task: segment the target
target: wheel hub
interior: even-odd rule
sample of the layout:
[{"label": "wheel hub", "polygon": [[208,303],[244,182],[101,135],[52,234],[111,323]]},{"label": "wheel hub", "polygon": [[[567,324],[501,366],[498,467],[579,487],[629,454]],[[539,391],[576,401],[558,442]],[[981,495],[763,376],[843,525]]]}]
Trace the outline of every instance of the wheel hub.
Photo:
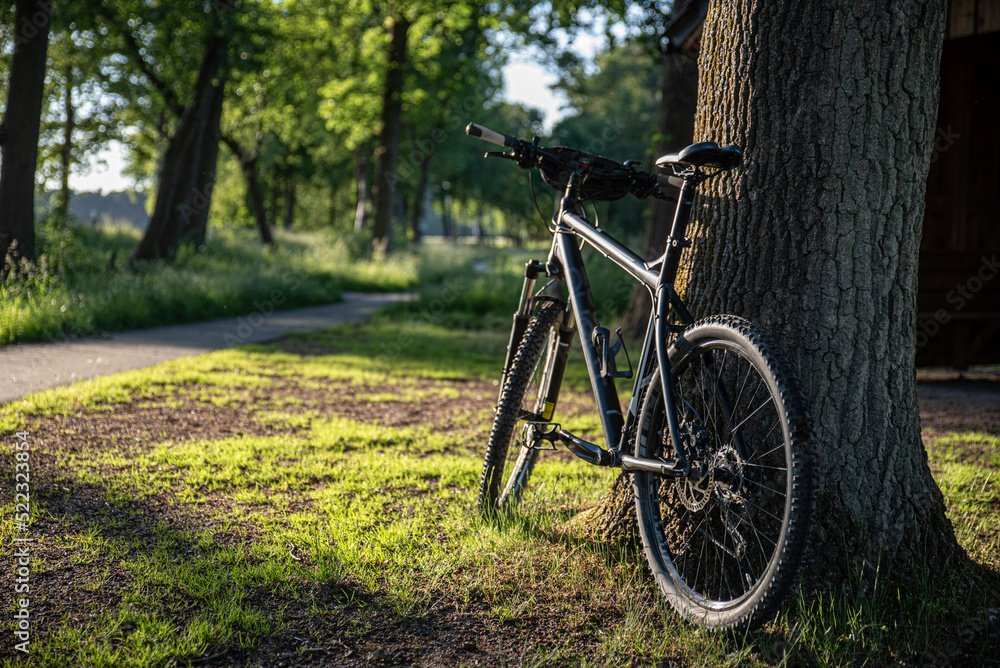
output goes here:
[{"label": "wheel hub", "polygon": [[743,498],[742,492],[744,473],[744,462],[734,447],[730,444],[723,447],[714,455],[711,466],[713,473],[713,477],[716,481],[720,499],[725,503],[741,503]]}]

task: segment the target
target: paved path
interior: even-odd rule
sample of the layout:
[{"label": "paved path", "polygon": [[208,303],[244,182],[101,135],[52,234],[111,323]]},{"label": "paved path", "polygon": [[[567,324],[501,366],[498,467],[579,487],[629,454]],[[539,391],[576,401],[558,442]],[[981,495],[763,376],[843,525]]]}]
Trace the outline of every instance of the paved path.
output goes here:
[{"label": "paved path", "polygon": [[75,382],[85,379],[153,365],[160,362],[228,347],[242,343],[259,343],[276,340],[289,333],[311,331],[334,325],[362,321],[386,304],[413,298],[409,293],[374,294],[344,293],[344,301],[334,304],[271,313],[265,316],[259,313],[205,322],[168,326],[113,334],[106,339],[85,339],[76,341],[22,344],[0,348],[0,404],[18,399],[29,393]]}]

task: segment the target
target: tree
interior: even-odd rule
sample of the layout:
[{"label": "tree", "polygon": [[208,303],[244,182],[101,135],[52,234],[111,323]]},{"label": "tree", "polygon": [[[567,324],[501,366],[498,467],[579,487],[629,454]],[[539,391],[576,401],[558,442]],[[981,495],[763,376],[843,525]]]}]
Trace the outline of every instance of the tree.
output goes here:
[{"label": "tree", "polygon": [[399,13],[386,19],[389,45],[387,58],[388,70],[383,90],[383,94],[379,140],[376,150],[375,182],[373,186],[374,204],[374,215],[372,247],[374,255],[385,255],[391,251],[391,219],[394,197],[401,117],[404,74],[403,69],[406,60],[408,31],[412,22],[403,14]]},{"label": "tree", "polygon": [[135,156],[156,155],[156,196],[150,221],[129,262],[173,257],[182,240],[203,241],[214,184],[220,134],[219,126],[226,78],[229,45],[234,31],[233,6],[228,0],[217,0],[209,5],[176,3],[154,6],[132,0],[103,0],[98,11],[98,33],[109,36],[107,48],[120,54],[116,66],[123,73],[114,78],[112,90],[130,102],[130,120],[136,129],[132,144],[152,144],[152,148],[142,147]]},{"label": "tree", "polygon": [[432,164],[440,159],[453,160],[456,147],[468,148],[461,130],[468,123],[458,103],[491,98],[496,87],[492,82],[500,63],[495,51],[485,48],[481,18],[472,5],[453,6],[448,19],[435,22],[427,38],[421,40],[413,47],[410,90],[404,124],[408,130],[409,142],[402,147],[396,178],[405,186],[411,202],[408,207],[411,241],[419,242],[422,234],[421,222],[432,177]]},{"label": "tree", "polygon": [[34,200],[37,151],[45,77],[47,47],[51,21],[50,2],[43,0],[18,0],[15,10],[14,43],[14,54],[11,62],[6,111],[0,131],[0,144],[3,150],[3,160],[0,169],[0,263],[3,271],[7,271],[6,258],[11,247],[16,244],[16,254],[26,258],[34,257],[35,246],[34,221]]},{"label": "tree", "polygon": [[[698,83],[698,65],[682,54],[664,52],[662,56],[660,108],[658,123],[660,140],[656,152],[661,155],[680,150],[693,142]],[[643,257],[650,259],[657,257],[665,250],[675,203],[653,198],[650,203],[650,215],[644,220],[643,241]],[[639,340],[644,336],[648,322],[650,307],[649,291],[641,285],[635,285],[624,317],[623,328],[629,337]]]},{"label": "tree", "polygon": [[[720,179],[709,186],[696,228],[699,250],[688,270],[686,295],[698,313],[718,309],[744,314],[769,328],[792,358],[809,398],[820,451],[818,469],[825,484],[815,542],[843,548],[816,556],[811,575],[824,580],[829,572],[842,579],[854,567],[883,558],[900,562],[919,556],[935,567],[959,553],[940,493],[929,472],[919,430],[914,370],[917,267],[927,177],[938,101],[938,76],[946,3],[851,0],[834,7],[785,2],[766,10],[743,2],[713,4],[704,39],[696,137],[742,145],[749,159],[736,179]],[[774,51],[752,49],[751,44],[785,45]],[[754,67],[755,53],[768,60],[768,67]],[[749,53],[744,64],[734,56]]]},{"label": "tree", "polygon": [[[156,164],[156,196],[152,215],[143,238],[132,255],[131,261],[173,257],[179,244],[186,240],[199,244],[204,240],[214,187],[226,88],[236,72],[257,66],[257,55],[267,50],[273,5],[216,0],[210,3],[186,1],[151,5],[141,0],[102,0],[98,13],[100,19],[99,34],[109,35],[110,48],[120,54],[112,67],[122,71],[111,90],[132,103],[128,109],[133,128],[131,163],[140,172]],[[256,172],[250,168],[257,147],[248,150],[228,134],[225,140],[239,158],[252,193]],[[273,243],[261,204],[254,199],[261,239],[268,244]],[[239,52],[239,58],[231,57],[230,50]]]},{"label": "tree", "polygon": [[43,105],[38,151],[38,182],[56,181],[60,186],[54,209],[59,220],[66,220],[71,198],[69,179],[72,173],[88,163],[88,159],[106,148],[111,141],[127,141],[125,131],[124,99],[110,92],[110,78],[118,73],[112,61],[114,54],[105,49],[105,41],[92,27],[88,8],[67,4],[54,18],[49,41],[45,98],[49,102]]},{"label": "tree", "polygon": [[744,316],[766,327],[788,355],[809,398],[818,447],[816,466],[822,485],[813,540],[814,549],[806,574],[810,587],[829,587],[860,573],[872,576],[874,564],[918,561],[936,569],[962,557],[920,441],[914,371],[917,256],[938,96],[937,81],[945,15],[943,2],[844,0],[832,6],[782,0],[764,5],[738,0],[710,6],[700,59],[701,74],[695,139],[739,144],[746,152],[745,168],[705,184],[691,234],[695,246],[679,286],[694,313],[728,312]]},{"label": "tree", "polygon": [[203,242],[214,179],[220,134],[219,127],[224,83],[222,79],[229,41],[218,35],[206,43],[197,80],[194,87],[194,98],[180,113],[180,124],[171,139],[162,161],[154,210],[144,235],[132,256],[131,261],[172,257],[181,241],[186,238]]}]

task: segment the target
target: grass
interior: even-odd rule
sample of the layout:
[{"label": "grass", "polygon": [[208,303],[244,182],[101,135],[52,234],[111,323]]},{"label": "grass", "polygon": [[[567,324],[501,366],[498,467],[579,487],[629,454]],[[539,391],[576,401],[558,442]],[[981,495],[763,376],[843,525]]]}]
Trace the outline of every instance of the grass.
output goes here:
[{"label": "grass", "polygon": [[[34,395],[1,410],[2,454],[10,461],[17,428],[34,437],[32,601],[37,613],[30,665],[185,665],[189,662],[247,665],[292,665],[312,659],[411,662],[422,656],[406,634],[442,634],[454,666],[484,660],[495,665],[682,665],[686,666],[907,665],[952,661],[971,650],[961,633],[985,639],[986,592],[965,581],[931,578],[924,572],[880,575],[874,592],[856,584],[812,601],[801,600],[761,632],[738,638],[706,633],[679,623],[658,596],[636,551],[586,540],[567,521],[591,504],[610,483],[609,472],[556,458],[538,466],[531,494],[517,513],[498,524],[483,523],[472,513],[503,335],[404,321],[381,318],[360,327],[292,337],[287,343],[226,350]],[[994,459],[972,456],[995,447],[996,434],[940,433],[931,449],[931,462],[961,539],[995,584],[1000,571]],[[580,368],[570,377],[569,429],[592,430]],[[0,533],[8,546],[17,534],[9,496],[5,499]],[[968,657],[969,666],[988,659],[983,653]],[[223,422],[233,430],[214,434]]]},{"label": "grass", "polygon": [[[16,655],[9,641],[0,645],[2,665],[79,666],[285,665],[314,664],[561,666],[794,666],[991,665],[1000,662],[996,609],[1000,580],[997,435],[986,431],[935,432],[927,439],[930,462],[958,536],[978,570],[941,579],[918,565],[906,573],[882,572],[811,600],[800,599],[761,631],[737,637],[708,633],[678,622],[649,580],[641,551],[589,540],[571,520],[609,487],[613,473],[555,456],[539,464],[522,507],[498,523],[482,522],[473,511],[482,455],[519,271],[528,252],[495,252],[431,247],[407,270],[422,296],[362,325],[294,336],[281,343],[230,349],[36,394],[0,408],[0,455],[13,472],[18,430],[30,437],[32,523],[27,534],[17,530],[12,495],[1,497],[0,540],[31,535],[31,656]],[[584,435],[598,432],[586,376],[578,358],[568,371],[561,411],[567,428]],[[612,275],[594,273],[609,311],[617,287]],[[13,602],[6,603],[2,634],[13,638]],[[0,572],[0,590],[13,591],[13,571]]]},{"label": "grass", "polygon": [[37,262],[21,266],[0,283],[0,344],[53,339],[240,315],[263,309],[283,309],[339,301],[343,290],[384,291],[412,289],[420,279],[415,255],[402,254],[390,265],[356,259],[347,245],[328,234],[275,232],[279,250],[268,252],[254,237],[232,231],[214,231],[201,252],[185,246],[173,263],[144,263],[131,272],[122,268],[140,239],[140,232],[131,226],[73,227],[54,229],[43,227],[40,233],[40,256]]},{"label": "grass", "polygon": [[[497,251],[489,248],[446,244],[425,244],[418,252],[397,252],[389,263],[359,259],[358,240],[322,232],[275,231],[278,251],[267,251],[249,231],[212,230],[209,241],[199,250],[184,246],[174,262],[143,263],[133,271],[123,269],[141,234],[131,225],[107,225],[96,228],[50,224],[39,226],[39,260],[20,266],[0,282],[0,345],[72,337],[217,318],[339,301],[344,290],[377,292],[420,289],[419,301],[399,305],[390,315],[444,325],[488,329],[509,324],[509,314],[516,303],[524,264],[529,258],[543,259],[548,249]],[[618,314],[627,303],[632,283],[622,271],[602,262],[593,278],[597,303],[604,315]]]}]

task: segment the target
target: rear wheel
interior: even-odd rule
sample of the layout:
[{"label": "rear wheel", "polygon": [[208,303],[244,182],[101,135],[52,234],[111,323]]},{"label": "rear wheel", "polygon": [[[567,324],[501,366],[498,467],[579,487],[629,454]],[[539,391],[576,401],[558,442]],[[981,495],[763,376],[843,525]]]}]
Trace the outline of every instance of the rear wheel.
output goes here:
[{"label": "rear wheel", "polygon": [[479,492],[479,510],[486,515],[517,504],[538,458],[535,440],[530,437],[531,424],[551,420],[552,407],[545,407],[542,389],[548,386],[547,374],[551,373],[558,349],[559,328],[565,308],[562,303],[547,302],[531,318],[519,345],[503,387],[488,442]]},{"label": "rear wheel", "polygon": [[[689,620],[716,629],[754,627],[772,618],[795,584],[806,548],[814,503],[810,426],[804,400],[784,359],[764,334],[739,317],[719,316],[694,323],[680,335],[669,351],[681,436],[686,443],[692,471],[689,477],[668,479],[652,473],[635,473],[633,477],[640,531],[647,559],[660,589],[674,608]],[[673,458],[660,377],[656,374],[643,403],[635,452],[642,458]]]}]

